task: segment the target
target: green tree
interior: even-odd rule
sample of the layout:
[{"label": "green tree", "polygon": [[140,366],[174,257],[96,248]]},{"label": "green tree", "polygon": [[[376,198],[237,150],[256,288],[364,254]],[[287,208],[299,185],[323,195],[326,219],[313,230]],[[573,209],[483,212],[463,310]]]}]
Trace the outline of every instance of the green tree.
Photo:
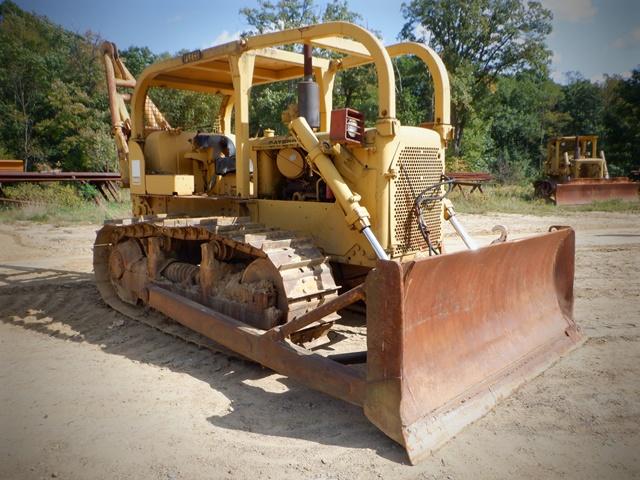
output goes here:
[{"label": "green tree", "polygon": [[156,62],[165,57],[168,57],[168,54],[158,55],[153,53],[148,47],[131,46],[128,48],[119,52],[119,56],[131,74],[136,78],[139,76],[146,67]]},{"label": "green tree", "polygon": [[558,133],[565,135],[594,134],[600,135],[603,133],[602,126],[602,118],[604,110],[603,95],[602,89],[599,85],[584,78],[577,72],[573,72],[568,75],[569,83],[561,88],[563,95],[558,104],[558,111],[565,113],[565,123],[561,125],[562,131]]},{"label": "green tree", "polygon": [[[465,135],[460,151],[460,156],[450,155],[445,157],[451,166],[450,171],[462,170],[465,171],[486,171],[491,170],[497,172],[504,169],[498,169],[499,163],[495,161],[496,155],[501,150],[500,145],[495,142],[491,135],[493,127],[493,118],[483,118],[474,112],[470,117],[466,128]],[[455,169],[451,164],[456,164]]]},{"label": "green tree", "polygon": [[275,3],[268,0],[258,0],[258,5],[255,9],[247,7],[240,9],[240,14],[244,16],[246,22],[253,28],[244,35],[252,35],[283,30],[318,23],[319,16],[315,13],[316,7],[313,0],[280,0]]},{"label": "green tree", "polygon": [[412,56],[404,56],[392,59],[394,66],[396,85],[396,107],[397,115],[402,124],[409,125],[418,125],[424,122],[433,120],[433,85],[423,62],[417,58]]},{"label": "green tree", "polygon": [[604,86],[604,94],[603,129],[606,141],[601,143],[605,150],[612,175],[627,175],[632,167],[640,168],[640,106],[640,65],[633,70],[631,77],[625,80],[618,76],[606,78]]},{"label": "green tree", "polygon": [[164,115],[171,126],[175,128],[180,128],[190,131],[211,131],[217,117],[221,100],[221,96],[207,93],[161,88],[152,88],[149,92],[149,96]]},{"label": "green tree", "polygon": [[33,127],[41,100],[46,94],[46,86],[48,81],[47,60],[41,53],[48,51],[48,30],[45,25],[35,29],[29,17],[12,2],[3,2],[0,6],[0,63],[3,67],[0,71],[0,114],[3,119],[0,135],[4,144],[15,157],[24,159],[28,167],[34,161],[42,158],[37,141],[33,135]]},{"label": "green tree", "polygon": [[[151,88],[148,94],[173,128],[177,127],[187,130],[211,130],[213,126],[218,113],[221,97],[216,95],[182,90],[158,88]],[[132,75],[137,79],[145,68],[155,63],[171,57],[170,53],[155,54],[147,47],[132,46],[118,53]],[[178,56],[187,51],[179,51]]]},{"label": "green tree", "polygon": [[406,22],[400,34],[400,38],[427,43],[441,55],[451,77],[453,122],[456,128],[455,138],[453,143],[454,153],[460,154],[465,129],[472,118],[477,104],[490,93],[492,85],[500,75],[516,73],[525,70],[545,72],[551,55],[546,47],[545,38],[551,31],[551,12],[543,7],[539,1],[503,0],[412,0],[402,4],[402,11]]},{"label": "green tree", "polygon": [[[258,0],[258,6],[254,8],[242,8],[239,13],[244,16],[247,23],[252,29],[243,33],[243,36],[255,35],[313,24],[318,22],[318,16],[315,12],[315,6],[313,0],[280,0],[276,3],[266,0]],[[274,129],[279,134],[286,134],[287,130],[280,120],[280,114],[287,109],[289,105],[296,102],[296,81],[287,81],[253,87],[250,92],[250,116],[251,134],[257,135],[266,128]],[[295,46],[288,45],[281,47],[286,50],[293,51]]]},{"label": "green tree", "polygon": [[[252,28],[245,35],[258,34],[313,24],[340,20],[358,23],[362,21],[361,15],[350,10],[346,0],[334,0],[328,3],[323,10],[311,0],[281,0],[275,3],[263,0],[259,0],[257,8],[242,8],[240,12]],[[280,120],[280,114],[287,109],[289,105],[297,101],[296,81],[290,81],[258,86],[251,88],[250,117],[252,133],[256,134],[264,128],[273,128],[280,134],[286,134],[286,127]],[[334,108],[348,106],[362,111],[369,120],[374,121],[377,104],[375,73],[371,66],[365,66],[338,73],[334,86]],[[285,49],[294,50],[295,46],[284,46]]]},{"label": "green tree", "polygon": [[[37,162],[59,165],[66,169],[106,169],[113,165],[115,154],[113,148],[106,148],[105,138],[109,135],[106,92],[98,47],[100,39],[90,32],[83,36],[68,32],[43,17],[25,12],[9,0],[0,4],[0,92],[0,141],[14,157],[24,159],[29,169]],[[53,125],[58,119],[63,125]],[[77,112],[78,118],[70,119]]]},{"label": "green tree", "polygon": [[[43,101],[43,108],[49,111],[49,115],[35,124],[35,130],[42,144],[47,146],[45,151],[46,157],[53,165],[62,167],[66,170],[90,170],[95,171],[115,169],[115,147],[108,128],[104,118],[93,110],[91,98],[77,85],[65,83],[60,80],[55,79],[47,96]],[[112,161],[105,164],[105,159]]]},{"label": "green tree", "polygon": [[490,135],[494,144],[489,165],[504,181],[520,181],[539,172],[542,159],[545,153],[545,141],[549,133],[553,134],[555,117],[551,113],[552,109],[561,97],[560,87],[546,77],[530,72],[523,72],[516,75],[500,77],[496,83],[495,93],[488,98],[482,108],[491,122]]}]

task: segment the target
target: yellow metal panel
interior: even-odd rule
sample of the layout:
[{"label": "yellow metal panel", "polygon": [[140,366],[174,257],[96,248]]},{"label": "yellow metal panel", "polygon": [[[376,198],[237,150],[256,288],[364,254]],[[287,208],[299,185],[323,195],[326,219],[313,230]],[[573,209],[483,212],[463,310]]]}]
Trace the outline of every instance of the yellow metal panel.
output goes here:
[{"label": "yellow metal panel", "polygon": [[[298,66],[302,67],[304,64],[304,58],[302,54],[296,53],[274,48],[267,47],[258,49],[253,52],[256,56],[256,64],[267,69],[276,70],[282,70],[290,68],[292,66]],[[329,60],[315,57],[313,60],[314,66],[318,66],[324,68],[328,68],[329,64]],[[276,41],[273,45],[277,45]]]},{"label": "yellow metal panel", "polygon": [[279,171],[286,177],[292,179],[299,178],[304,172],[304,159],[298,150],[289,148],[281,149],[277,156],[277,166]]},{"label": "yellow metal panel", "polygon": [[133,141],[128,141],[129,153],[129,159],[130,159],[128,167],[130,189],[132,194],[143,194],[146,192],[145,187],[145,158],[142,149],[138,143]]},{"label": "yellow metal panel", "polygon": [[180,77],[162,74],[157,76],[149,82],[149,86],[154,86],[166,88],[184,89],[206,93],[233,93],[233,85],[228,83],[209,81],[185,77]]},{"label": "yellow metal panel", "polygon": [[332,256],[336,260],[355,265],[374,266],[376,261],[375,256],[364,236],[349,227],[344,220],[344,213],[337,203],[268,200],[256,200],[257,211],[255,221],[273,227],[295,231],[313,237],[322,248],[325,254]]},{"label": "yellow metal panel", "polygon": [[325,69],[314,67],[315,79],[319,86],[320,93],[319,105],[320,103],[320,131],[328,132],[330,129],[330,123],[331,111],[333,107],[333,89],[336,71],[332,69]]},{"label": "yellow metal panel", "polygon": [[144,146],[144,152],[147,169],[150,173],[177,174],[193,174],[192,163],[190,160],[185,161],[183,156],[187,153],[192,151],[192,145],[189,140],[193,138],[198,133],[186,131],[173,130],[171,131],[158,131],[150,133],[147,137]]},{"label": "yellow metal panel", "polygon": [[250,183],[249,160],[250,150],[248,142],[249,136],[249,90],[251,87],[251,81],[255,64],[255,55],[246,53],[239,56],[230,56],[229,59],[230,68],[233,74],[233,82],[235,93],[236,169],[237,191],[238,195],[245,198],[250,196]]},{"label": "yellow metal panel", "polygon": [[[415,197],[420,194],[428,187],[441,181],[441,176],[444,172],[444,152],[435,132],[415,127],[402,127],[399,144],[390,169],[393,173],[391,177],[388,201],[390,236],[394,258],[402,257],[407,254],[413,254],[426,248],[427,244],[418,227],[418,221],[414,212]],[[442,240],[442,203],[438,200],[422,208],[423,218],[430,233],[430,240],[436,249]]]},{"label": "yellow metal panel", "polygon": [[345,38],[335,37],[329,37],[319,38],[311,40],[312,45],[340,52],[349,55],[355,55],[370,58],[369,52],[359,43]]},{"label": "yellow metal panel", "polygon": [[191,195],[194,191],[194,175],[146,175],[146,185],[147,193],[152,194],[167,195],[171,195],[175,194],[180,195]]}]

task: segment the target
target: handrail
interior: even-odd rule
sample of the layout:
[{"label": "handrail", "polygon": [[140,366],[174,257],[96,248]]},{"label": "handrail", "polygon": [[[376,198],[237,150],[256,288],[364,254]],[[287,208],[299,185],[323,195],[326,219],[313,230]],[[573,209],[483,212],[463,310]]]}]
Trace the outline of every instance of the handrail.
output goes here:
[{"label": "handrail", "polygon": [[[392,45],[387,47],[387,51],[390,57],[396,57],[404,55],[414,55],[419,58],[425,63],[434,83],[434,123],[433,127],[440,135],[443,143],[450,139],[453,131],[450,118],[450,86],[449,79],[446,68],[440,57],[434,50],[427,46],[416,42],[405,42]],[[371,63],[370,59],[363,58],[359,56],[350,56],[341,60],[339,64],[339,69],[347,69]]]}]

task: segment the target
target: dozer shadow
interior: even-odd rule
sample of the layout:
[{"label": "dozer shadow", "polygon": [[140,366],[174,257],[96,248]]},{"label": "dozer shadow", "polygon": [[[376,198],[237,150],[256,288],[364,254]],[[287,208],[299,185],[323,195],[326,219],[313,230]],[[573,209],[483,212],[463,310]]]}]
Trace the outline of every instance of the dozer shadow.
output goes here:
[{"label": "dozer shadow", "polygon": [[[210,385],[212,389],[223,393],[231,402],[227,415],[211,415],[206,419],[211,425],[222,428],[288,438],[296,438],[327,445],[375,450],[381,456],[397,463],[408,463],[403,448],[386,436],[367,420],[360,408],[305,387],[286,377],[280,377],[275,380],[286,387],[282,392],[268,391],[252,383],[275,374],[260,365],[202,348],[166,334],[130,319],[107,307],[102,301],[93,282],[93,275],[69,271],[0,265],[0,280],[7,285],[0,285],[0,321],[51,337],[73,342],[97,345],[106,353],[125,357],[131,360],[189,375]],[[15,273],[3,273],[6,269]]]},{"label": "dozer shadow", "polygon": [[55,269],[46,269],[12,265],[0,264],[0,291],[4,288],[13,288],[23,286],[29,287],[30,289],[42,285],[50,285],[54,282],[68,284],[75,282],[84,282],[93,280],[93,274],[89,273],[71,271]]}]

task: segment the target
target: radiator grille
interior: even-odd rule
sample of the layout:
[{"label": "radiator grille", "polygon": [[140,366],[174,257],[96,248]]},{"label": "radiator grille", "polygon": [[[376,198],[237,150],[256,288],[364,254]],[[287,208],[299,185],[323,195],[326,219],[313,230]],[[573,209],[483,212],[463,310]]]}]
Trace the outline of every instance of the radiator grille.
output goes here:
[{"label": "radiator grille", "polygon": [[[417,147],[407,146],[402,149],[397,160],[397,167],[398,175],[395,180],[394,206],[393,213],[395,222],[394,231],[395,243],[394,256],[406,254],[428,248],[427,245],[419,229],[413,206],[416,198],[425,188],[439,182],[443,173],[443,164],[438,157],[439,149],[432,147]],[[430,209],[423,209],[424,218],[430,232],[430,238],[435,246],[441,241],[441,202],[433,202]]]}]

